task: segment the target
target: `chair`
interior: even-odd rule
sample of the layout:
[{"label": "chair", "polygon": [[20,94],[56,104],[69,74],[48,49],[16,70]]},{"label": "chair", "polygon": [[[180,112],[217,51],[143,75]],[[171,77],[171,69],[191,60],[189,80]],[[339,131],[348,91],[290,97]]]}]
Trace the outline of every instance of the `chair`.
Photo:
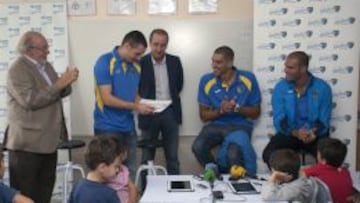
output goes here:
[{"label": "chair", "polygon": [[[141,188],[142,192],[145,188],[146,182],[146,174],[157,175],[157,171],[162,171],[166,176],[167,174],[167,170],[163,167],[159,165],[154,165],[153,160],[147,160],[147,161],[146,165],[145,163],[141,164],[136,173],[135,181],[135,185],[139,188],[139,182],[141,178],[141,184],[142,182]],[[141,139],[137,141],[137,147],[142,149],[146,148],[150,149],[154,149],[163,147],[163,141],[164,140],[156,138],[158,139],[151,140],[145,139]]]},{"label": "chair", "polygon": [[316,196],[316,202],[323,203],[329,203],[333,202],[332,199],[331,193],[327,185],[323,181],[316,177],[314,177],[315,182],[316,181],[318,188]]},{"label": "chair", "polygon": [[154,165],[153,161],[151,160],[150,160],[146,163],[148,164],[141,164],[136,173],[135,184],[137,186],[139,186],[139,182],[141,174],[141,172],[146,171],[147,171],[147,175],[158,175],[159,170],[160,171],[164,174],[162,175],[167,175],[167,171],[164,166],[158,165]]},{"label": "chair", "polygon": [[81,140],[70,140],[62,143],[58,146],[58,149],[63,150],[68,150],[68,154],[69,158],[67,162],[63,164],[57,166],[57,172],[65,171],[64,172],[64,174],[62,182],[62,203],[67,203],[68,197],[71,191],[68,190],[72,187],[68,187],[69,182],[73,179],[73,171],[79,171],[83,179],[85,175],[83,168],[78,164],[74,164],[72,161],[72,157],[71,153],[72,149],[80,148],[85,146],[85,142]]}]

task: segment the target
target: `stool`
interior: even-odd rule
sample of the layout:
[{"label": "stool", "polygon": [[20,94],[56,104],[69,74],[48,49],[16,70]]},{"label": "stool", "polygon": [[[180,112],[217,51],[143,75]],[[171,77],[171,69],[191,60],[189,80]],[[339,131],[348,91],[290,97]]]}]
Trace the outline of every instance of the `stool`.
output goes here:
[{"label": "stool", "polygon": [[85,142],[81,140],[71,140],[61,143],[58,147],[58,149],[63,150],[68,150],[69,160],[64,164],[57,166],[57,172],[60,171],[65,171],[64,174],[63,178],[62,199],[62,203],[67,203],[68,197],[71,191],[69,191],[68,184],[69,178],[72,178],[73,171],[77,170],[81,173],[82,179],[83,177],[84,179],[85,175],[83,168],[78,164],[74,164],[72,161],[71,150],[73,149],[80,148],[85,146]]}]

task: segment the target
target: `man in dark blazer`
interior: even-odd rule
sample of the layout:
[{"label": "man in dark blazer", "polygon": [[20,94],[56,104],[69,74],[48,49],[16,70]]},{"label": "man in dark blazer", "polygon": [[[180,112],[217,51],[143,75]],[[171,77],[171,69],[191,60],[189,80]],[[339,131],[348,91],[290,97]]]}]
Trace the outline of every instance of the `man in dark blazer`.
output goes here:
[{"label": "man in dark blazer", "polygon": [[[183,87],[183,69],[179,57],[165,53],[169,39],[168,33],[162,29],[154,29],[150,35],[150,44],[151,52],[142,58],[140,63],[142,68],[140,80],[139,94],[141,98],[160,100],[171,100],[171,104],[164,111],[150,115],[139,115],[139,127],[142,131],[142,136],[145,142],[148,143],[157,139],[161,133],[161,136],[163,141],[165,156],[167,163],[167,169],[169,174],[179,174],[178,148],[179,136],[179,126],[182,122],[182,115],[180,95],[179,95]],[[148,148],[143,148],[142,161],[144,163],[149,160],[153,160],[155,155],[155,148]]]},{"label": "man in dark blazer", "polygon": [[49,203],[51,198],[56,176],[57,154],[57,147],[61,140],[67,139],[67,133],[64,119],[62,103],[62,98],[71,94],[71,84],[78,79],[78,69],[68,69],[59,77],[52,66],[47,60],[49,46],[44,36],[37,32],[29,31],[23,35],[18,44],[18,51],[21,55],[11,66],[8,72],[7,80],[8,106],[8,118],[9,126],[7,138],[5,145],[9,152],[9,161],[10,185],[32,199],[37,203]]}]

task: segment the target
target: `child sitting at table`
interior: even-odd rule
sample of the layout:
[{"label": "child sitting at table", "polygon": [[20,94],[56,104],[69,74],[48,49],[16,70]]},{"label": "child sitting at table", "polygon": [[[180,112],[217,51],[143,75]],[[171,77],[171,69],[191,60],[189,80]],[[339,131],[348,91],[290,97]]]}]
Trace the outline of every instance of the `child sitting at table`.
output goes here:
[{"label": "child sitting at table", "polygon": [[328,186],[334,203],[346,203],[348,198],[353,194],[352,181],[350,174],[347,168],[342,167],[343,162],[347,153],[347,149],[346,145],[339,140],[334,138],[324,138],[319,141],[317,148],[318,152],[317,156],[318,162],[316,165],[303,169],[304,176],[312,176],[317,177],[321,180]]},{"label": "child sitting at table", "polygon": [[[119,172],[116,177],[113,178],[108,184],[110,187],[116,191],[118,196],[121,201],[121,203],[136,203],[138,194],[137,189],[135,185],[131,179],[129,177],[129,172],[128,168],[124,165],[122,165]],[[122,160],[126,160],[127,156],[127,150],[123,150],[125,151],[120,155]]]},{"label": "child sitting at table", "polygon": [[121,159],[120,155],[124,150],[115,138],[110,136],[97,136],[91,140],[88,146],[87,150],[85,154],[85,162],[90,171],[87,175],[87,177],[81,180],[73,189],[70,196],[69,203],[119,203],[120,201],[117,195],[115,190],[106,185],[106,184],[116,176],[120,169],[121,165]]},{"label": "child sitting at table", "polygon": [[310,203],[315,202],[316,196],[315,192],[317,187],[316,181],[310,178],[303,177],[299,177],[300,163],[300,159],[298,154],[294,151],[290,149],[281,149],[272,153],[272,154],[269,160],[269,164],[271,168],[272,173],[267,183],[262,186],[261,194],[264,200],[277,201],[297,201],[305,203]]}]

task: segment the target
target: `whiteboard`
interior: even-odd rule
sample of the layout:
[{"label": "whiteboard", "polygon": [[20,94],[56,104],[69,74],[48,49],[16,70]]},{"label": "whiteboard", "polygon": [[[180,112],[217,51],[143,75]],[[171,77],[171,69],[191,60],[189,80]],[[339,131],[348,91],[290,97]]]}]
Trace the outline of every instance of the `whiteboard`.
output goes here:
[{"label": "whiteboard", "polygon": [[73,87],[73,92],[71,98],[71,107],[72,129],[74,135],[93,135],[93,127],[94,89],[93,66],[98,57],[105,52],[111,51],[115,45],[120,44],[124,35],[131,30],[140,30],[148,37],[151,31],[155,28],[163,28],[169,32],[170,39],[167,51],[172,54],[178,55],[182,62],[184,70],[184,88],[181,94],[183,111],[183,123],[180,129],[180,135],[197,135],[203,124],[199,117],[199,112],[197,100],[197,94],[198,84],[201,76],[206,73],[212,71],[211,66],[211,58],[214,50],[219,46],[226,45],[232,47],[235,53],[235,65],[244,69],[251,70],[252,58],[252,43],[253,39],[252,22],[245,22],[238,20],[135,20],[115,20],[111,19],[97,20],[83,20],[69,20],[69,37],[70,57],[71,65],[76,65],[80,71],[80,75],[79,79]]}]

